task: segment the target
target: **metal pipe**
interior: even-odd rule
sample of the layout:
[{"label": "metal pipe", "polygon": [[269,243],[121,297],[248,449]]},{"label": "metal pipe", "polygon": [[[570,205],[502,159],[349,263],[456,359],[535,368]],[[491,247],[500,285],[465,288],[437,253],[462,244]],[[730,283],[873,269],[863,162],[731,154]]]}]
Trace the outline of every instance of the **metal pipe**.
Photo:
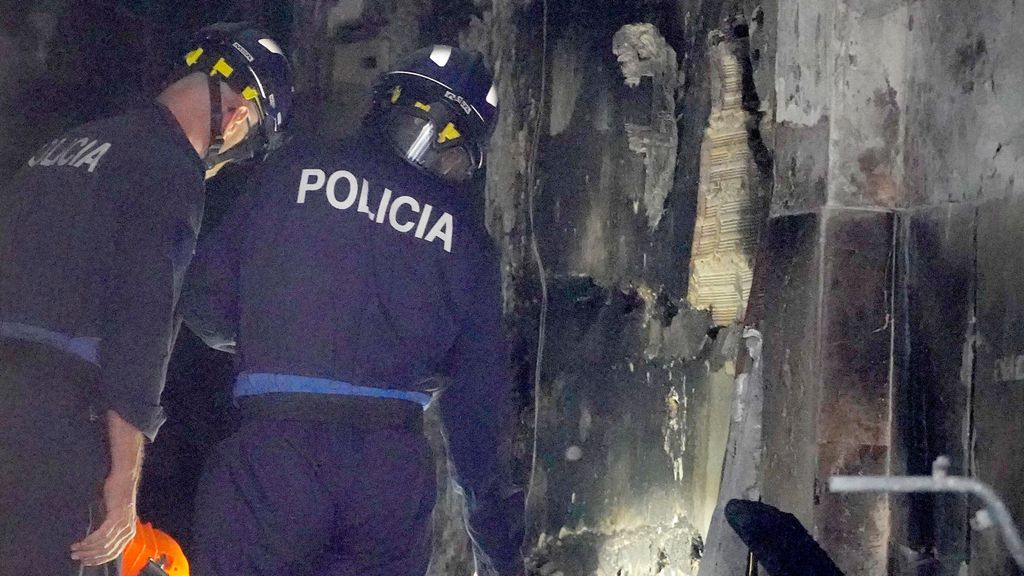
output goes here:
[{"label": "metal pipe", "polygon": [[[1024,570],[1024,547],[1015,524],[1004,503],[989,486],[972,478],[957,476],[948,476],[949,458],[940,455],[933,465],[932,476],[832,476],[829,481],[829,491],[840,493],[867,492],[914,493],[954,493],[973,494],[982,501],[992,523],[997,525],[1011,555],[1020,569]],[[982,526],[986,522],[977,522]]]}]

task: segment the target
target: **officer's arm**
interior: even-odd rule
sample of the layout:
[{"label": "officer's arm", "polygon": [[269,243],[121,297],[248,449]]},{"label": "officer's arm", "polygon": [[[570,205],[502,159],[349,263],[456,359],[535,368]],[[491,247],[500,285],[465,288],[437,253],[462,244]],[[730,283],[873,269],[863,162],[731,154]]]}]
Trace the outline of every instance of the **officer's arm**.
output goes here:
[{"label": "officer's arm", "polygon": [[164,419],[160,398],[175,332],[174,309],[184,270],[191,256],[202,198],[202,179],[199,170],[189,171],[180,166],[168,168],[158,150],[131,150],[102,175],[106,188],[102,191],[115,199],[119,210],[112,215],[115,230],[103,245],[101,278],[104,283],[99,346],[100,394],[95,404],[106,408],[110,467],[103,488],[103,515],[98,527],[73,547],[72,556],[87,565],[98,565],[116,558],[134,533],[136,496],[144,437],[153,438]]},{"label": "officer's arm", "polygon": [[452,383],[440,396],[440,410],[447,434],[450,454],[456,468],[458,480],[467,497],[468,523],[481,575],[496,572],[504,576],[522,573],[521,549],[523,534],[523,500],[521,492],[512,492],[506,480],[506,464],[502,448],[510,407],[511,382],[508,367],[508,349],[501,324],[502,310],[499,267],[495,257],[481,257],[472,268],[476,275],[457,279],[464,297],[457,298],[457,306],[461,308],[463,329],[456,343],[452,360]]},{"label": "officer's arm", "polygon": [[136,522],[136,494],[141,471],[143,444],[143,436],[138,430],[112,410],[107,411],[107,423],[111,460],[111,468],[103,486],[104,515],[101,524],[82,540],[71,546],[72,558],[90,566],[100,565],[114,560],[134,534]]},{"label": "officer's arm", "polygon": [[111,193],[121,200],[115,231],[107,246],[103,319],[100,349],[101,391],[108,406],[151,440],[165,419],[160,398],[176,331],[174,311],[186,268],[191,258],[202,202],[202,174],[183,171],[183,166],[166,167],[161,157],[153,151],[139,150],[135,158],[127,159],[107,176]]},{"label": "officer's arm", "polygon": [[237,338],[239,319],[238,292],[239,254],[244,222],[248,207],[248,197],[238,200],[225,218],[200,236],[195,256],[189,269],[179,305],[179,310],[186,325],[209,346],[218,350],[234,353]]}]

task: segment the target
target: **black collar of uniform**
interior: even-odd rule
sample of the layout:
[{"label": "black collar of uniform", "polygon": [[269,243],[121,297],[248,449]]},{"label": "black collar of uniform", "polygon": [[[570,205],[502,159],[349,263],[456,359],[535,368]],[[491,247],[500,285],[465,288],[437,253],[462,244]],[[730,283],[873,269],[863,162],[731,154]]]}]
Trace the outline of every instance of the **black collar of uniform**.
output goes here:
[{"label": "black collar of uniform", "polygon": [[202,159],[196,151],[177,119],[169,109],[160,102],[154,102],[153,105],[158,111],[160,117],[165,121],[168,126],[168,133],[177,146],[181,147],[187,156],[201,173],[205,174],[205,165]]}]

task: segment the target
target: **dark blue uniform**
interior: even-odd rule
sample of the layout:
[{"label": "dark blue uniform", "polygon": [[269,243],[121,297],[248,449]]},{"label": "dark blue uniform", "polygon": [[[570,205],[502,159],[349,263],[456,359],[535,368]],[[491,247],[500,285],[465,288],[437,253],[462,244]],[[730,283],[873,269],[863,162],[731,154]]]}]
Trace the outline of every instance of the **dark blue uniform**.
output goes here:
[{"label": "dark blue uniform", "polygon": [[169,110],[156,105],[85,125],[43,146],[0,193],[0,463],[0,574],[70,574],[74,568],[68,547],[87,533],[91,521],[98,523],[102,516],[89,510],[109,469],[104,411],[112,408],[152,440],[164,418],[159,401],[175,330],[174,308],[195,243],[203,206],[203,164]]},{"label": "dark blue uniform", "polygon": [[430,553],[428,525],[435,492],[433,468],[421,428],[423,406],[437,395],[458,480],[470,499],[470,525],[480,553],[504,574],[518,573],[523,510],[501,492],[499,445],[510,386],[503,332],[499,260],[467,194],[428,177],[377,146],[364,140],[322,147],[298,146],[264,169],[253,189],[224,224],[201,241],[182,307],[186,322],[211,345],[230,348],[237,339],[239,373],[234,392],[246,417],[239,432],[226,441],[207,465],[197,502],[197,536],[201,547],[196,576],[239,574],[419,575],[425,571]]}]

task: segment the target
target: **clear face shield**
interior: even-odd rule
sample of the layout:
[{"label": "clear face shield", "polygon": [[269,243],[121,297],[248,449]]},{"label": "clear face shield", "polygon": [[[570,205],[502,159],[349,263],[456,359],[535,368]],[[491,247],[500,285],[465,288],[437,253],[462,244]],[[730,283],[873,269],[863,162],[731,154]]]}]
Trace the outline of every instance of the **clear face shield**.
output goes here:
[{"label": "clear face shield", "polygon": [[459,183],[468,181],[482,165],[482,154],[477,146],[463,137],[450,122],[439,121],[430,114],[404,107],[394,107],[388,111],[384,127],[388,139],[397,152],[410,162],[450,182]]}]

